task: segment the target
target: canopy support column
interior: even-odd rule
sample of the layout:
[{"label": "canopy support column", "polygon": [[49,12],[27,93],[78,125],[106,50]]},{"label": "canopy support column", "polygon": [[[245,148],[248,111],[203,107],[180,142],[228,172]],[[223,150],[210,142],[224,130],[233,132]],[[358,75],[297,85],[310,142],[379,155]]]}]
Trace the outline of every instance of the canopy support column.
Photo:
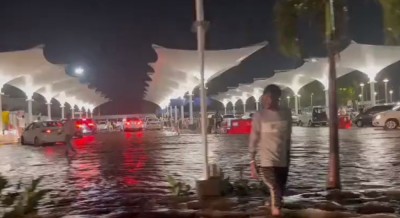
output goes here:
[{"label": "canopy support column", "polygon": [[228,114],[227,113],[227,105],[224,105],[224,115]]},{"label": "canopy support column", "polygon": [[259,111],[259,101],[254,102],[256,103],[256,111]]},{"label": "canopy support column", "polygon": [[295,115],[298,115],[299,113],[299,109],[298,98],[299,98],[297,94],[295,94]]},{"label": "canopy support column", "polygon": [[174,107],[174,121],[177,122],[178,118],[178,109],[176,105]]},{"label": "canopy support column", "polygon": [[184,106],[182,103],[181,108],[181,121],[183,124],[184,118]]},{"label": "canopy support column", "polygon": [[243,113],[246,113],[246,103],[243,103]]},{"label": "canopy support column", "polygon": [[27,99],[28,105],[28,122],[31,123],[33,122],[33,118],[32,105],[33,99],[29,98],[31,99]]},{"label": "canopy support column", "polygon": [[192,126],[193,122],[193,95],[191,92],[189,95],[189,109],[190,123]]},{"label": "canopy support column", "polygon": [[370,82],[370,94],[371,102],[372,106],[375,106],[376,105],[376,101],[375,88],[375,81],[371,79]]},{"label": "canopy support column", "polygon": [[48,121],[51,121],[52,120],[51,107],[51,103],[49,103],[51,102],[47,103],[47,111]]},{"label": "canopy support column", "polygon": [[65,119],[65,106],[63,105],[59,106],[61,107],[61,118],[64,119]]},{"label": "canopy support column", "polygon": [[71,115],[72,119],[75,119],[75,107],[73,106],[71,107],[71,111],[72,117]]}]

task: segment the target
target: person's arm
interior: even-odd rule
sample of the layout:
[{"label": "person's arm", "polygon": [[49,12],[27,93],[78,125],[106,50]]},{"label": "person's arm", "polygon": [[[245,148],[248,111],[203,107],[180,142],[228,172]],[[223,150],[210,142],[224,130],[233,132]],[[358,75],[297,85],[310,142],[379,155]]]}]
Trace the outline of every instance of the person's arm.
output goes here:
[{"label": "person's arm", "polygon": [[249,149],[251,160],[255,160],[255,158],[257,151],[258,144],[260,140],[260,133],[261,125],[260,127],[261,122],[259,113],[257,113],[253,116],[252,121],[252,127],[249,139]]}]

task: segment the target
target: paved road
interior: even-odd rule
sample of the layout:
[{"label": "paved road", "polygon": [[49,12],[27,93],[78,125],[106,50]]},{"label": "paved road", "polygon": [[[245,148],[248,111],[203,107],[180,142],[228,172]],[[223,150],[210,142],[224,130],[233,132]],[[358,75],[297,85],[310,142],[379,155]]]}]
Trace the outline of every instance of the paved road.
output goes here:
[{"label": "paved road", "polygon": [[[188,134],[177,136],[167,131],[155,132],[151,131],[143,133],[103,133],[93,137],[76,140],[78,154],[71,158],[66,158],[64,145],[41,147],[14,145],[0,145],[0,173],[16,183],[20,178],[26,181],[44,174],[43,188],[53,189],[51,201],[59,201],[57,208],[69,211],[73,214],[98,213],[119,210],[132,210],[147,207],[153,207],[152,200],[158,196],[164,196],[167,192],[166,175],[173,175],[192,184],[196,178],[201,178],[202,162],[200,136]],[[394,187],[400,188],[400,131],[385,131],[366,128],[340,131],[341,141],[342,178],[345,189],[370,189]],[[290,189],[296,192],[303,192],[323,190],[325,185],[328,153],[328,128],[309,128],[295,127],[293,135],[293,155],[290,179]],[[247,136],[210,135],[210,160],[219,163],[228,176],[238,178],[240,168],[245,167],[244,176],[249,176],[247,165],[249,161],[247,150]],[[50,207],[43,206],[43,211],[48,211]]]}]

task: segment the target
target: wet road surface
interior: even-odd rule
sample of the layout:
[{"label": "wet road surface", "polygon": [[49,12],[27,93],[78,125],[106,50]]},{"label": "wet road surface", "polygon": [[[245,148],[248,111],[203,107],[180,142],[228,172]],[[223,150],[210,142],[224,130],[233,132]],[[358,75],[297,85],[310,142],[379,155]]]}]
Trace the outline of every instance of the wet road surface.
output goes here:
[{"label": "wet road surface", "polygon": [[[26,182],[41,175],[45,177],[40,187],[53,190],[41,209],[42,213],[52,213],[61,211],[71,214],[106,214],[111,212],[143,210],[157,207],[154,200],[168,194],[167,174],[194,185],[194,179],[202,177],[202,168],[201,137],[195,134],[185,134],[177,136],[167,131],[151,131],[138,133],[104,133],[76,140],[77,155],[66,159],[64,145],[39,147],[15,145],[0,145],[0,173],[15,183],[21,179]],[[342,178],[344,189],[355,190],[390,188],[400,188],[400,131],[384,131],[371,128],[340,131]],[[296,193],[324,190],[325,185],[328,155],[328,128],[307,128],[295,127],[293,134],[292,161],[289,183],[289,189]],[[249,178],[247,144],[248,136],[209,135],[210,162],[218,163],[227,175],[234,179],[238,178],[240,169],[244,167],[243,176]]]}]

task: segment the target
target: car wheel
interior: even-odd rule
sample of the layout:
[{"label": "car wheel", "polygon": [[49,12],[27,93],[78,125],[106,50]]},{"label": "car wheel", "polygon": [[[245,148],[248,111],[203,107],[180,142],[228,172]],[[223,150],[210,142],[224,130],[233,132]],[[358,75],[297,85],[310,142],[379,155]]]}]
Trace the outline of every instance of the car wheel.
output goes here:
[{"label": "car wheel", "polygon": [[41,144],[41,143],[38,137],[35,137],[34,142],[35,147],[36,146],[40,146]]},{"label": "car wheel", "polygon": [[395,119],[390,119],[386,121],[385,124],[385,129],[394,130],[392,129],[397,129],[399,125],[399,122]]},{"label": "car wheel", "polygon": [[23,136],[21,136],[21,145],[26,145],[25,141]]},{"label": "car wheel", "polygon": [[308,127],[313,127],[314,126],[311,120],[308,122]]},{"label": "car wheel", "polygon": [[361,128],[362,127],[365,125],[363,124],[362,120],[357,120],[356,122],[356,126]]}]

